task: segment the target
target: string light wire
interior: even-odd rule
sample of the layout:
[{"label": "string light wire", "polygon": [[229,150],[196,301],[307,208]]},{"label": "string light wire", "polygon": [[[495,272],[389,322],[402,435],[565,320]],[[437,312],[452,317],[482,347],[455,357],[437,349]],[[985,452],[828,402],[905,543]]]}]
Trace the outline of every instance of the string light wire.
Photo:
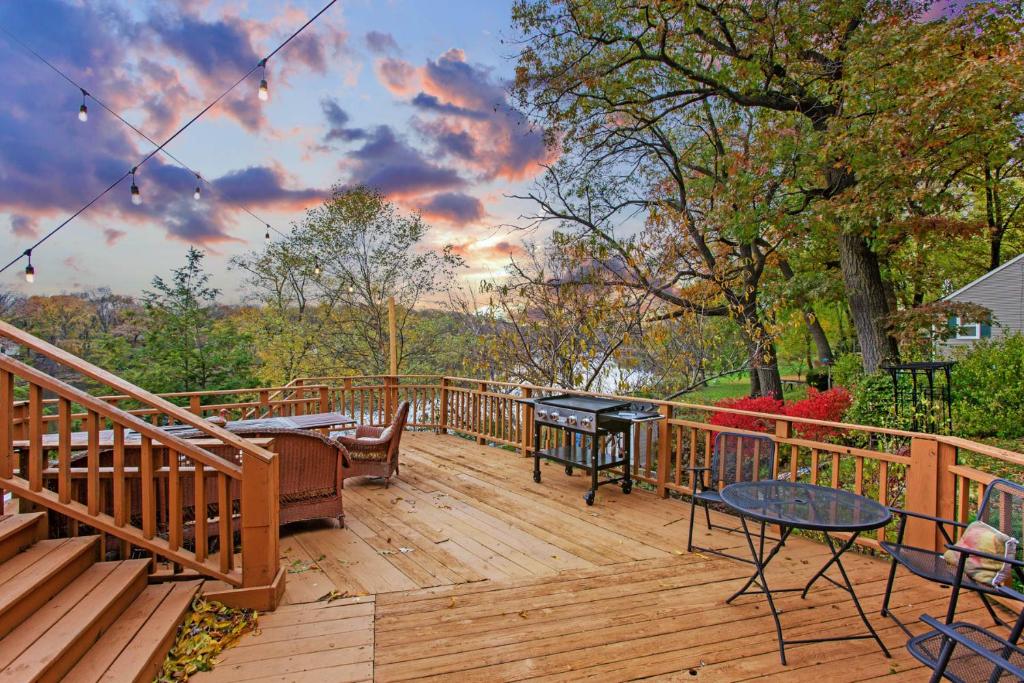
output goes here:
[{"label": "string light wire", "polygon": [[[330,8],[339,0],[329,0],[319,11],[217,97],[184,124],[162,143],[158,144],[112,110],[100,103],[102,107],[152,143],[157,146],[130,170],[124,173],[88,202],[32,245],[1,268],[0,273],[4,272],[16,263],[30,254],[37,248],[87,210],[127,178],[134,175],[138,168],[159,153],[164,153],[187,169],[187,167],[165,150],[165,147],[214,107],[258,69],[264,67],[267,61],[279,52]],[[0,25],[0,31],[32,54],[74,86],[84,91],[78,84],[38,53],[18,39],[5,28]],[[259,220],[250,210],[250,215]],[[90,94],[91,98],[98,103],[95,97]]]}]

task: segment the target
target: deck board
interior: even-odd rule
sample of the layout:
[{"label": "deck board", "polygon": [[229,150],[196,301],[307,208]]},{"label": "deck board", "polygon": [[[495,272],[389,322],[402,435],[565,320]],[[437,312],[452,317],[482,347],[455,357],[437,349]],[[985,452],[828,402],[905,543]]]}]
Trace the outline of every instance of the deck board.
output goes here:
[{"label": "deck board", "polygon": [[[854,681],[888,677],[920,681],[926,674],[905,650],[905,637],[891,621],[878,616],[889,564],[877,558],[851,553],[843,558],[870,618],[894,656],[886,660],[872,640],[788,647],[789,666],[780,666],[772,618],[762,597],[746,596],[727,606],[723,600],[749,576],[750,566],[705,553],[685,553],[689,505],[639,490],[628,496],[615,487],[603,487],[593,508],[580,499],[588,485],[579,473],[567,478],[559,466],[546,466],[541,486],[530,479],[531,462],[512,453],[448,435],[414,432],[404,435],[401,476],[388,487],[369,479],[348,480],[344,493],[346,529],[325,522],[293,525],[282,535],[282,563],[289,568],[284,606],[261,618],[261,630],[224,655],[216,670],[195,680],[435,680],[490,681],[537,679],[556,681],[641,679],[734,681],[754,679]],[[806,598],[786,593],[777,599],[788,638],[859,632],[863,629],[845,593],[822,582]],[[771,566],[767,577],[773,586],[800,584],[824,562],[828,550],[810,540],[793,537]],[[949,594],[946,589],[900,574],[891,607],[910,623],[922,613],[943,614]],[[746,547],[741,535],[705,530],[700,516],[696,531],[703,544],[739,552]],[[974,596],[963,597],[961,615],[987,625],[987,617]],[[732,517],[714,514],[720,523],[736,522]]]}]

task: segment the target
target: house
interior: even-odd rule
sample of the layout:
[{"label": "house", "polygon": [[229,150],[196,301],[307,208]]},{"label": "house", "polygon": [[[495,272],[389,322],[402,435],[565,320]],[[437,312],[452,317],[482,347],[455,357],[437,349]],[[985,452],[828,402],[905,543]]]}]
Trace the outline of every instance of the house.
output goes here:
[{"label": "house", "polygon": [[950,319],[950,327],[956,327],[956,333],[942,344],[946,351],[975,343],[979,339],[1024,333],[1024,252],[942,299],[946,302],[974,303],[992,310],[993,325],[954,318]]}]

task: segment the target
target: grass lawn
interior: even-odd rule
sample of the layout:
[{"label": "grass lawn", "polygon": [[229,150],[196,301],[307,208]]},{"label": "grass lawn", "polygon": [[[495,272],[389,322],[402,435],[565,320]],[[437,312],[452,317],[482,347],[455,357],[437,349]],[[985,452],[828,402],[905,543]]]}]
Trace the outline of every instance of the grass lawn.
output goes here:
[{"label": "grass lawn", "polygon": [[[746,375],[714,380],[706,387],[678,397],[676,400],[689,403],[712,404],[722,399],[729,398],[736,398],[747,396],[749,392],[749,380]],[[784,400],[789,401],[798,400],[806,397],[806,385],[800,384],[794,388],[784,392]]]}]

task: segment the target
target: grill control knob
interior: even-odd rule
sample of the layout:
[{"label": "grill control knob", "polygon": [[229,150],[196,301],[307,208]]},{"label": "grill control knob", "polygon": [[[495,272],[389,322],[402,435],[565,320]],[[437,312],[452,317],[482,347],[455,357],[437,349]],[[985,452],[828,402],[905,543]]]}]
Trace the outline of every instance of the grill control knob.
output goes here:
[{"label": "grill control knob", "polygon": [[539,419],[546,419],[548,416],[548,412],[545,410],[539,410],[535,413]]},{"label": "grill control knob", "polygon": [[549,414],[549,418],[554,421],[557,421],[560,416],[558,412],[556,411],[551,411]]},{"label": "grill control knob", "polygon": [[580,422],[581,426],[586,427],[590,427],[592,423],[592,419],[589,417],[583,417]]},{"label": "grill control knob", "polygon": [[568,425],[576,425],[577,423],[577,417],[573,415],[569,415],[566,420]]}]

